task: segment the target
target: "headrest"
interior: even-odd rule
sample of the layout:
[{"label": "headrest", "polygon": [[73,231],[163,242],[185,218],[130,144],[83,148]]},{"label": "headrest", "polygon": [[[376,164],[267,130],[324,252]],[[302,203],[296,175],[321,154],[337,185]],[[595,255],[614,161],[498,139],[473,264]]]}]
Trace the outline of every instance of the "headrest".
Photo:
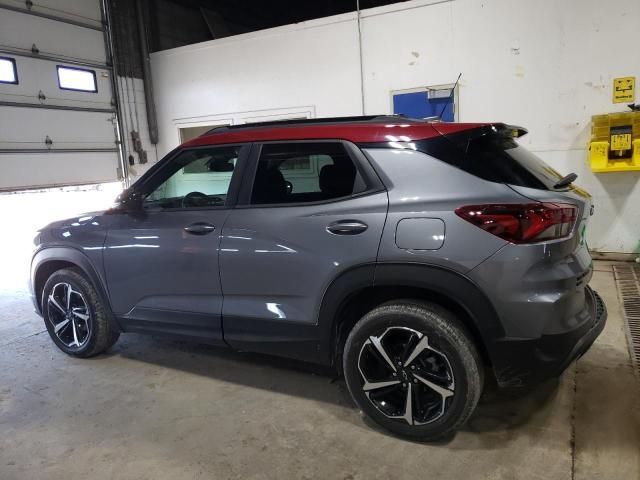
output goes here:
[{"label": "headrest", "polygon": [[351,163],[343,164],[326,165],[321,169],[319,179],[319,187],[322,192],[332,197],[338,197],[352,194],[355,175],[355,169]]}]

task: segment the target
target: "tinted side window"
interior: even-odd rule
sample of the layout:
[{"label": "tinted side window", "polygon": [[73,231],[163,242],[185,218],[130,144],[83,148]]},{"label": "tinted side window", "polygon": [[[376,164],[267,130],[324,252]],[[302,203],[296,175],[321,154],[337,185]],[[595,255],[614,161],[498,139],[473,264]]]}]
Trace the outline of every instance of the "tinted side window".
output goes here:
[{"label": "tinted side window", "polygon": [[220,206],[225,205],[226,199],[232,176],[240,152],[241,146],[226,146],[189,150],[182,152],[167,165],[167,170],[162,174],[161,183],[151,191],[144,202],[146,207],[177,208],[190,208]]},{"label": "tinted side window", "polygon": [[551,190],[553,186],[562,176],[534,154],[523,147],[514,139],[504,135],[496,134],[477,135],[473,130],[416,142],[417,150],[421,151],[483,179],[494,182],[545,190]]},{"label": "tinted side window", "polygon": [[262,146],[254,181],[251,200],[252,204],[303,203],[329,200],[364,192],[366,186],[353,161],[341,143],[320,142],[316,143],[266,144]]},{"label": "tinted side window", "polygon": [[418,150],[473,175],[488,181],[545,190],[552,190],[554,186],[563,176],[534,154],[522,146],[506,132],[495,132],[493,127],[481,127],[443,136],[410,142],[397,142],[360,144],[360,148],[386,148]]}]

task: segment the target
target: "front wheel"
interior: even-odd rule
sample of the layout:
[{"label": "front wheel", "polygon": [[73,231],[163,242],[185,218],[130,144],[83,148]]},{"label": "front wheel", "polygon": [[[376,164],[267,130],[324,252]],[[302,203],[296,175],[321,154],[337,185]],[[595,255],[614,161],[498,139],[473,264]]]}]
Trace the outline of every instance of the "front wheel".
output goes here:
[{"label": "front wheel", "polygon": [[119,336],[119,331],[111,315],[93,286],[77,269],[65,269],[54,272],[45,283],[42,296],[42,312],[47,330],[54,343],[63,351],[70,355],[80,357],[90,357],[98,354],[110,348],[117,340]]},{"label": "front wheel", "polygon": [[446,436],[464,424],[473,411],[479,399],[483,384],[483,371],[478,353],[471,338],[453,314],[437,305],[407,300],[384,304],[367,313],[353,328],[344,347],[343,368],[347,385],[355,401],[364,413],[384,428],[401,436],[423,440],[432,440]]}]

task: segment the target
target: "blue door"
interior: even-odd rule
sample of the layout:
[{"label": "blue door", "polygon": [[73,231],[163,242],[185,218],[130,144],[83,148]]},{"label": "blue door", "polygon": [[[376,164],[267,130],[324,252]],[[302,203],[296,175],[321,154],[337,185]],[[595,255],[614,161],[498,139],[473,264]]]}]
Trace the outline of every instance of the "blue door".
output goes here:
[{"label": "blue door", "polygon": [[450,102],[448,97],[428,99],[428,91],[424,91],[405,93],[397,93],[393,95],[393,114],[402,114],[408,117],[418,118],[439,117],[444,107],[444,112],[442,115],[442,121],[454,122],[454,97]]}]

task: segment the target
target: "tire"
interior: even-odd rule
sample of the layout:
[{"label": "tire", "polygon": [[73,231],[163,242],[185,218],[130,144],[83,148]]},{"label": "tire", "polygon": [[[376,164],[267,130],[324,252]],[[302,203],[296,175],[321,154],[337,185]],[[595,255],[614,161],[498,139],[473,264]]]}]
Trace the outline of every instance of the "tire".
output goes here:
[{"label": "tire", "polygon": [[[86,358],[94,356],[109,349],[119,338],[120,332],[110,311],[94,287],[79,270],[71,268],[57,271],[50,276],[44,286],[41,302],[43,318],[48,332],[55,344],[63,351],[72,356]],[[69,297],[68,286],[72,289]]]},{"label": "tire", "polygon": [[[408,300],[388,302],[375,308],[358,321],[347,338],[343,356],[343,369],[347,386],[354,400],[364,414],[385,429],[399,436],[416,440],[435,440],[449,436],[464,424],[473,412],[482,392],[484,373],[478,352],[469,334],[452,313],[435,304]],[[411,397],[411,409],[406,407]]]}]

